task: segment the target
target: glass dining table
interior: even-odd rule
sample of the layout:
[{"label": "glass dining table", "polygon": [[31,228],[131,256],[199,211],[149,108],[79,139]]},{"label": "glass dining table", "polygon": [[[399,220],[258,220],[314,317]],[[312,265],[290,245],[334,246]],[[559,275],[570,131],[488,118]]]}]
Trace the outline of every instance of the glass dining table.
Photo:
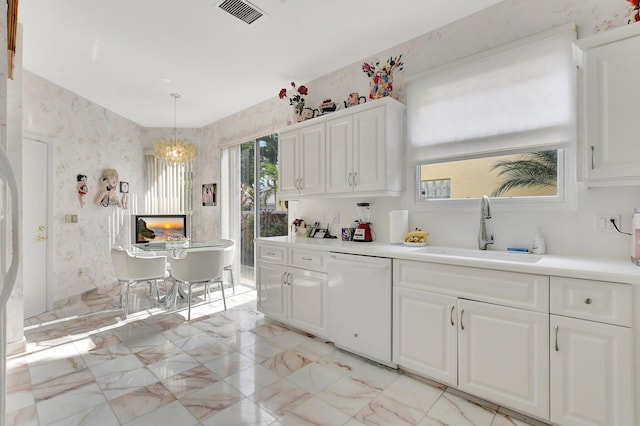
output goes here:
[{"label": "glass dining table", "polygon": [[[193,242],[188,240],[186,241],[167,241],[159,242],[137,243],[132,245],[134,248],[147,253],[153,252],[157,255],[167,255],[174,258],[179,258],[185,255],[186,252],[198,250],[215,249],[224,249],[234,244],[228,240],[217,240],[201,242]],[[186,294],[180,286],[177,280],[171,277],[172,285],[170,289],[166,294],[164,302],[167,309],[172,309],[176,307],[177,303],[177,297],[185,298]]]}]

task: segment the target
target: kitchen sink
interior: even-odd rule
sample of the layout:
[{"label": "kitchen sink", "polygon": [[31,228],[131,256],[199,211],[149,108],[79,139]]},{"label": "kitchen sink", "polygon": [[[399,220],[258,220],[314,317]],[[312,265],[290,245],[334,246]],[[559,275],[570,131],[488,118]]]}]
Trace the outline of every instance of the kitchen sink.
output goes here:
[{"label": "kitchen sink", "polygon": [[535,263],[541,260],[543,256],[527,253],[520,253],[506,252],[487,250],[485,251],[481,250],[431,246],[427,246],[416,250],[415,252],[428,254],[462,258],[491,260],[512,262],[525,263]]}]

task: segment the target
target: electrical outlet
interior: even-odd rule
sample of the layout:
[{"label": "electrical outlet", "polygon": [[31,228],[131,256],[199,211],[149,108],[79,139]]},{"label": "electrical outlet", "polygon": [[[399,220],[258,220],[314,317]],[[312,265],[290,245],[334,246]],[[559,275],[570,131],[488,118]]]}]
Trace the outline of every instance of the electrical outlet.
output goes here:
[{"label": "electrical outlet", "polygon": [[594,222],[594,232],[599,233],[612,233],[617,232],[614,226],[611,222],[611,218],[614,220],[617,227],[621,228],[621,214],[596,214]]},{"label": "electrical outlet", "polygon": [[333,225],[337,225],[339,224],[340,216],[339,212],[337,211],[336,210],[333,214],[333,218],[332,223]]}]

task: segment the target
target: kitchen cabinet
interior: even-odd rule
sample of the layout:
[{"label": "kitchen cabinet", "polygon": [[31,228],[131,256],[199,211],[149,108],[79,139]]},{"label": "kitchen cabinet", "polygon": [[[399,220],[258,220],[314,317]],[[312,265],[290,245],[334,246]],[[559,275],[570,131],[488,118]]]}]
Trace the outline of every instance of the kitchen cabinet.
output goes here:
[{"label": "kitchen cabinet", "polygon": [[321,194],[325,192],[325,127],[323,122],[294,130],[280,133],[278,140],[279,146],[278,150],[279,178],[280,197],[290,197],[294,198],[303,195]]},{"label": "kitchen cabinet", "polygon": [[458,302],[458,389],[473,394],[511,408],[542,418],[547,418],[549,410],[549,359],[548,332],[549,314],[461,299]]},{"label": "kitchen cabinet", "polygon": [[256,280],[258,299],[258,310],[268,317],[321,337],[327,337],[327,256],[326,252],[296,248],[288,248],[276,245],[256,243]]},{"label": "kitchen cabinet", "polygon": [[379,196],[396,196],[401,194],[403,185],[404,143],[404,105],[391,98],[382,98],[296,124],[279,131],[279,179],[280,197],[287,198],[329,196],[336,197],[360,195]]},{"label": "kitchen cabinet", "polygon": [[394,304],[393,309],[393,360],[402,367],[431,378],[439,382],[452,386],[457,386],[457,353],[458,349],[457,334],[457,298],[414,289],[396,286],[393,295]]},{"label": "kitchen cabinet", "polygon": [[545,419],[549,417],[549,334],[548,295],[549,277],[500,271],[417,262],[395,259],[394,264],[394,361],[404,368],[504,406]]},{"label": "kitchen cabinet", "polygon": [[581,123],[580,129],[584,142],[581,147],[584,152],[584,173],[587,186],[602,186],[640,184],[640,148],[634,126],[637,121],[637,112],[640,107],[640,99],[634,95],[633,83],[634,77],[640,73],[640,26],[628,25],[600,33],[577,41],[575,50],[582,76]]},{"label": "kitchen cabinet", "polygon": [[[387,144],[386,127],[394,124],[387,123],[386,116],[391,113],[386,107],[382,106],[351,115],[327,121],[327,161],[326,165],[327,187],[327,193],[332,194],[348,193],[352,192],[360,194],[370,192],[398,192],[402,190],[402,183],[396,178],[402,175],[402,170],[394,164],[399,153],[397,144]],[[388,152],[388,147],[396,152]]]},{"label": "kitchen cabinet", "polygon": [[625,284],[552,277],[551,284],[550,359],[551,394],[551,421],[561,425],[634,425],[633,390],[633,363],[631,319],[631,286]]}]

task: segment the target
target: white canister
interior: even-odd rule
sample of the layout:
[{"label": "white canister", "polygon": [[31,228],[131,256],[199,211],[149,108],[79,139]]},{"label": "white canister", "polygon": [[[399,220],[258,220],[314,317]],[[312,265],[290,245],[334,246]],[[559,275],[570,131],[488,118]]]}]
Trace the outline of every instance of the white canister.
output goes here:
[{"label": "white canister", "polygon": [[543,237],[539,228],[538,228],[532,244],[532,253],[537,254],[545,254],[546,252],[546,246],[545,241]]},{"label": "white canister", "polygon": [[404,239],[404,235],[408,232],[408,210],[392,210],[389,214],[390,226],[389,224],[390,234],[390,243],[395,244],[403,243]]}]

